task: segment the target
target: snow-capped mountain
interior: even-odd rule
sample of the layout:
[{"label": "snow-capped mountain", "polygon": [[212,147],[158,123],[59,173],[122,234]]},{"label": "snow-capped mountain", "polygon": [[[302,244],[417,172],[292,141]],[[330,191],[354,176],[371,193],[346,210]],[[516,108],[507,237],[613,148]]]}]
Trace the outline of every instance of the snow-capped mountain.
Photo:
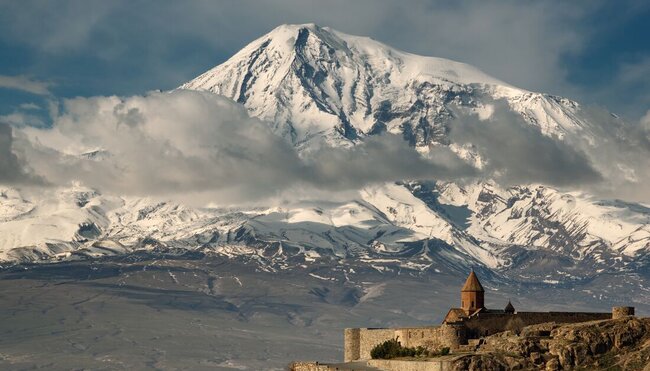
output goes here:
[{"label": "snow-capped mountain", "polygon": [[471,66],[445,59],[419,56],[399,51],[369,38],[353,36],[311,24],[301,25],[283,25],[251,43],[227,61],[183,85],[182,89],[205,90],[226,96],[246,106],[252,115],[272,122],[277,133],[301,147],[310,146],[304,142],[326,139],[329,144],[344,145],[364,136],[385,132],[401,134],[413,145],[426,146],[435,143],[447,143],[448,124],[455,106],[475,111],[480,116],[489,116],[492,107],[486,102],[495,99],[504,99],[512,109],[545,134],[561,138],[571,133],[584,132],[589,126],[576,115],[577,104],[571,100],[522,90],[491,77]]},{"label": "snow-capped mountain", "polygon": [[[23,261],[118,254],[138,249],[189,249],[253,260],[266,270],[282,270],[319,261],[353,261],[376,270],[403,269],[418,272],[464,269],[474,266],[515,275],[521,279],[558,281],[613,271],[644,269],[650,248],[650,208],[644,205],[602,200],[582,192],[569,192],[538,184],[503,187],[491,181],[476,181],[468,184],[406,181],[366,187],[348,201],[304,201],[273,207],[227,209],[219,208],[192,208],[173,202],[105,194],[80,186],[33,195],[10,188],[0,190],[0,260]],[[348,35],[313,25],[285,25],[252,42],[229,60],[185,84],[180,89],[205,90],[228,97],[244,105],[252,115],[261,118],[302,153],[321,146],[353,146],[365,137],[385,132],[401,135],[412,145],[424,152],[432,146],[447,146],[474,164],[481,165],[472,150],[453,142],[448,135],[458,109],[488,118],[492,113],[494,100],[501,100],[528,125],[556,141],[596,135],[589,122],[580,115],[578,104],[568,99],[522,90],[500,81],[468,65],[439,58],[423,57],[402,52],[370,39]],[[102,161],[112,156],[108,151],[100,150],[81,155],[91,161]]]},{"label": "snow-capped mountain", "polygon": [[[577,137],[590,139],[597,132],[580,113],[578,104],[568,99],[519,89],[489,76],[469,65],[439,58],[424,57],[402,52],[368,38],[352,36],[311,24],[281,26],[253,42],[227,61],[185,84],[180,88],[204,90],[227,96],[245,105],[251,114],[272,122],[278,134],[290,140],[301,150],[307,150],[323,139],[330,145],[348,145],[366,136],[386,132],[400,134],[413,145],[421,148],[439,144],[445,145],[479,166],[481,162],[471,150],[451,141],[447,136],[456,110],[463,109],[484,118],[492,114],[491,101],[504,100],[510,110],[545,135],[558,140],[570,140]],[[564,193],[542,185],[526,185],[503,189],[490,182],[479,182],[466,186],[439,183],[428,187],[422,184],[394,186],[407,188],[416,199],[424,202],[430,215],[417,217],[412,207],[406,215],[397,215],[405,209],[395,208],[394,192],[364,191],[365,196],[386,202],[382,211],[410,229],[449,243],[490,266],[508,265],[500,251],[506,246],[519,246],[529,249],[547,249],[575,259],[593,259],[596,264],[603,261],[603,255],[636,256],[650,249],[648,207],[620,202],[604,202],[583,193]]]},{"label": "snow-capped mountain", "polygon": [[136,250],[181,249],[249,259],[267,270],[283,270],[316,262],[353,262],[380,270],[396,267],[414,272],[462,270],[472,266],[516,273],[525,266],[527,277],[553,277],[568,278],[622,269],[647,255],[650,238],[650,210],[641,206],[619,202],[604,203],[581,193],[564,193],[544,186],[502,188],[486,182],[465,187],[450,183],[429,184],[413,182],[367,187],[359,194],[359,198],[345,202],[320,201],[296,203],[280,207],[247,209],[191,208],[172,202],[162,202],[149,199],[106,196],[80,186],[50,192],[28,200],[12,189],[3,189],[0,199],[3,221],[0,225],[0,258],[5,261],[32,261],[70,259],[120,254]]}]

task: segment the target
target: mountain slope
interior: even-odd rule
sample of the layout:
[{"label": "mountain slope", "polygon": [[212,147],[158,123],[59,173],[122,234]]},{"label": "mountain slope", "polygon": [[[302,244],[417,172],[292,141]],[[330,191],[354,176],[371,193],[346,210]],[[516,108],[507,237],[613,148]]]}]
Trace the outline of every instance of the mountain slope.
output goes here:
[{"label": "mountain slope", "polygon": [[246,106],[252,115],[272,122],[278,134],[290,140],[301,148],[308,142],[325,140],[329,145],[346,145],[364,136],[385,132],[400,134],[414,145],[421,146],[447,142],[448,124],[455,107],[463,107],[488,116],[491,108],[486,102],[493,99],[504,99],[512,109],[545,134],[561,138],[569,134],[580,132],[584,134],[588,125],[576,115],[577,104],[571,100],[530,92],[516,88],[489,76],[470,65],[439,58],[423,57],[399,51],[368,38],[352,36],[311,24],[301,25],[283,25],[251,43],[227,61],[183,85],[182,89],[206,90],[226,96]]},{"label": "mountain slope", "polygon": [[416,273],[465,270],[471,266],[483,266],[519,279],[547,280],[552,284],[606,273],[644,270],[650,234],[650,210],[620,202],[604,203],[580,193],[564,193],[547,187],[527,188],[522,186],[503,189],[493,184],[483,183],[462,187],[452,183],[433,184],[411,182],[367,187],[354,200],[337,202],[327,201],[295,202],[280,207],[225,209],[212,208],[194,209],[175,203],[146,199],[109,196],[81,187],[55,190],[32,200],[13,189],[3,189],[0,207],[5,219],[0,225],[0,258],[4,261],[31,261],[81,258],[120,254],[136,250],[194,250],[232,257],[251,259],[263,269],[273,271],[290,269],[297,265],[327,262],[355,261],[362,266],[380,270],[402,269]]}]

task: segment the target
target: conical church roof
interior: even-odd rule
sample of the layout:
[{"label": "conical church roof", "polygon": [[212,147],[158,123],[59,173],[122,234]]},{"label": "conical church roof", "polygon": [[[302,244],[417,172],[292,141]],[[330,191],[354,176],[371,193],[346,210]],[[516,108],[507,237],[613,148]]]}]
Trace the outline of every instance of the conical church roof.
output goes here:
[{"label": "conical church roof", "polygon": [[515,311],[514,307],[511,303],[510,300],[504,310],[507,313],[514,313]]},{"label": "conical church roof", "polygon": [[465,283],[461,291],[466,292],[484,292],[484,290],[476,275],[473,270],[472,270]]}]

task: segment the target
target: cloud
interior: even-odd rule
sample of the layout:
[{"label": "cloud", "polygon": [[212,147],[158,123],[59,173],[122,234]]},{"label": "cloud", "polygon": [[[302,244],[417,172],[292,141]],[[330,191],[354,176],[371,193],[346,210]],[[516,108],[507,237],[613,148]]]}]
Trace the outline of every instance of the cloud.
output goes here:
[{"label": "cloud", "polygon": [[34,103],[22,103],[24,104],[20,104],[19,108],[23,110],[40,110],[41,108],[40,106]]},{"label": "cloud", "polygon": [[[601,4],[570,2],[555,0],[535,3],[515,1],[491,2],[472,0],[450,3],[446,1],[416,0],[401,2],[390,0],[331,0],[327,1],[265,0],[171,2],[136,2],[121,0],[106,2],[63,1],[53,4],[24,0],[19,3],[7,2],[0,8],[0,32],[11,37],[11,42],[25,44],[45,53],[43,57],[77,54],[86,62],[90,57],[109,62],[106,66],[128,66],[136,71],[135,79],[148,79],[146,88],[170,88],[179,85],[232,55],[249,42],[283,23],[303,23],[312,22],[354,34],[371,37],[406,51],[453,59],[472,64],[508,82],[528,89],[558,92],[566,85],[566,69],[562,64],[563,55],[580,52],[590,26],[582,21]],[[119,81],[102,81],[106,84],[117,84]],[[124,67],[117,70],[123,74]]]},{"label": "cloud", "polygon": [[15,112],[5,115],[0,115],[0,123],[7,124],[15,127],[30,126],[34,126],[41,127],[46,125],[41,118],[35,115],[28,114],[23,112]]},{"label": "cloud", "polygon": [[195,204],[217,203],[231,205],[287,197],[356,191],[366,185],[410,179],[459,181],[490,178],[504,185],[540,183],[572,190],[581,189],[603,196],[643,201],[649,199],[645,185],[650,181],[650,142],[647,127],[641,124],[631,126],[602,110],[584,108],[580,113],[590,124],[584,135],[568,136],[563,140],[548,137],[514,113],[502,102],[493,102],[492,115],[486,119],[470,113],[456,112],[456,119],[449,124],[451,142],[469,145],[485,162],[481,170],[470,166],[445,146],[434,147],[424,157],[400,137],[392,135],[372,136],[349,148],[331,148],[326,146],[301,153],[271,131],[269,123],[250,117],[244,107],[223,97],[211,93],[181,90],[167,93],[151,93],[145,96],[76,98],[64,101],[60,112],[55,114],[51,128],[21,127],[11,137],[5,134],[4,151],[12,154],[3,166],[9,174],[18,174],[18,178],[5,178],[0,181],[10,183],[29,174],[37,174],[42,183],[66,186],[73,180],[111,194],[172,198]]},{"label": "cloud", "polygon": [[89,186],[117,194],[175,196],[193,193],[212,196],[212,201],[230,202],[274,197],[297,187],[327,191],[356,190],[364,185],[408,178],[453,179],[474,175],[473,169],[455,156],[451,151],[442,148],[433,152],[430,159],[423,158],[401,138],[386,136],[373,138],[350,149],[321,148],[301,158],[292,146],[271,132],[268,124],[248,116],[245,108],[223,97],[208,93],[189,91],[176,91],[169,93],[155,93],[127,98],[110,97],[78,98],[65,101],[62,113],[54,119],[52,129],[24,128],[20,146],[31,169],[52,183],[63,185],[75,179]]},{"label": "cloud", "polygon": [[515,184],[538,183],[559,186],[579,186],[596,183],[602,180],[600,173],[596,170],[587,156],[580,148],[542,134],[540,130],[524,121],[520,115],[512,112],[505,102],[492,102],[493,110],[491,116],[484,120],[473,114],[457,113],[457,117],[450,125],[450,138],[452,142],[471,145],[488,163],[483,169],[486,176],[493,177],[502,183],[511,185]]},{"label": "cloud", "polygon": [[[69,0],[64,1],[57,5],[51,4],[40,4],[36,1],[27,0],[21,4],[5,1],[0,4],[0,18],[3,22],[5,30],[15,32],[10,36],[13,40],[22,42],[52,53],[67,53],[92,41],[94,29],[100,25],[102,20],[105,20],[112,10],[118,8],[118,3],[98,1],[93,2]],[[35,23],[39,27],[34,27]]]},{"label": "cloud", "polygon": [[641,111],[650,105],[650,55],[634,62],[624,63],[620,68],[614,86],[609,85],[608,89],[615,89],[617,92],[617,99],[622,100],[619,105],[626,107],[626,111],[637,112]]},{"label": "cloud", "polygon": [[[164,2],[118,0],[101,2],[66,1],[48,2],[23,0],[0,2],[0,42],[29,50],[30,59],[21,60],[20,66],[24,70],[70,82],[72,95],[139,94],[146,90],[174,88],[227,59],[251,41],[281,24],[313,22],[352,34],[368,36],[409,52],[453,59],[471,64],[504,81],[529,90],[546,92],[602,104],[636,119],[650,102],[647,85],[625,83],[625,78],[633,74],[637,64],[643,69],[649,54],[642,43],[630,39],[628,35],[637,35],[637,40],[644,40],[643,29],[626,28],[642,22],[648,10],[647,1],[633,0],[613,3],[605,0],[583,1],[554,0],[531,2],[508,0],[494,2],[467,0],[452,2],[437,0],[354,0],[303,1],[299,0],[263,0]],[[623,50],[634,52],[617,53],[621,44]]]},{"label": "cloud", "polygon": [[467,144],[486,161],[480,175],[494,179],[503,185],[538,183],[555,186],[569,190],[582,190],[602,198],[620,198],[628,201],[649,202],[648,184],[650,184],[650,126],[643,120],[637,124],[628,123],[601,108],[590,106],[584,106],[578,109],[577,116],[583,118],[585,127],[575,134],[568,134],[562,139],[546,136],[509,109],[503,101],[492,102],[493,112],[489,118],[481,118],[475,114],[464,112],[456,112],[456,117],[450,124],[450,138],[452,142]]},{"label": "cloud", "polygon": [[641,127],[650,133],[650,110],[648,110],[644,116],[640,119],[640,123]]},{"label": "cloud", "polygon": [[41,179],[29,173],[25,166],[25,165],[13,151],[13,129],[8,125],[0,122],[0,184],[17,184],[21,185],[40,184],[44,184]]},{"label": "cloud", "polygon": [[574,144],[581,147],[603,176],[604,181],[593,190],[603,197],[623,199],[629,201],[650,202],[650,194],[648,186],[650,182],[650,126],[645,125],[643,121],[636,123],[627,122],[618,117],[611,114],[603,108],[586,106],[581,108],[579,114],[586,119],[590,126],[589,130],[593,133],[593,139],[580,141]]},{"label": "cloud", "polygon": [[401,136],[393,135],[382,135],[368,138],[360,144],[353,147],[340,149],[324,148],[311,155],[305,175],[314,184],[324,185],[331,189],[358,189],[370,183],[376,183],[388,181],[396,181],[406,179],[457,180],[478,175],[478,171],[463,161],[455,154],[446,148],[442,147],[434,148],[425,158],[407,144]]},{"label": "cloud", "polygon": [[620,62],[612,73],[612,77],[598,81],[593,82],[595,86],[589,91],[583,94],[591,102],[603,102],[599,105],[604,105],[611,109],[615,109],[617,113],[623,115],[631,121],[637,119],[645,113],[650,103],[650,56]]},{"label": "cloud", "polygon": [[23,91],[33,94],[38,95],[50,95],[49,87],[51,84],[46,82],[38,81],[28,77],[24,76],[12,76],[0,75],[0,88],[11,89]]}]

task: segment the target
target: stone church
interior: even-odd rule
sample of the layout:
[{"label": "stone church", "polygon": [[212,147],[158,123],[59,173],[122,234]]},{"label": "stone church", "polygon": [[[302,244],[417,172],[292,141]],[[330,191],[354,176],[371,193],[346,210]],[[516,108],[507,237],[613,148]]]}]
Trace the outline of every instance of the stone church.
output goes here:
[{"label": "stone church", "polygon": [[[511,315],[515,314],[515,310],[510,300],[503,310],[487,309],[484,304],[484,289],[474,271],[472,270],[461,290],[461,308],[451,308],[445,317],[442,323],[452,323],[465,321],[477,317],[479,313],[497,315],[503,315],[500,317],[507,319],[512,319]],[[492,316],[493,319],[499,316]]]},{"label": "stone church", "polygon": [[616,318],[627,315],[634,315],[634,307],[615,307],[612,312],[603,313],[583,312],[518,312],[509,301],[502,309],[486,309],[484,299],[485,291],[475,272],[471,271],[460,292],[460,308],[450,308],[441,325],[437,326],[405,328],[349,328],[345,330],[344,339],[345,362],[370,359],[370,351],[374,346],[387,340],[397,338],[403,346],[410,347],[422,346],[434,351],[447,347],[453,350],[462,350],[476,342],[482,337],[505,331],[520,332],[523,327],[538,324],[551,322],[558,323],[573,323]]}]

